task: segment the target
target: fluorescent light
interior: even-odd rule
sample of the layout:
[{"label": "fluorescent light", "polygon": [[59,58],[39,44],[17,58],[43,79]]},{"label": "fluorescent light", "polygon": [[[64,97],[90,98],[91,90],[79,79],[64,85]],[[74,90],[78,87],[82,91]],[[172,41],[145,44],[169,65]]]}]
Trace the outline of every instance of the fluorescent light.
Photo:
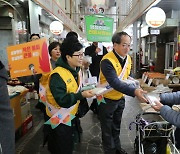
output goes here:
[{"label": "fluorescent light", "polygon": [[104,16],[104,15],[95,14],[94,16],[101,18],[105,17]]},{"label": "fluorescent light", "polygon": [[91,0],[92,5],[96,5],[94,4],[99,5],[105,5],[105,0]]},{"label": "fluorescent light", "polygon": [[156,0],[144,11],[147,11],[154,6],[155,6],[162,0]]},{"label": "fluorescent light", "polygon": [[152,5],[151,7],[155,6],[162,0],[156,0]]}]

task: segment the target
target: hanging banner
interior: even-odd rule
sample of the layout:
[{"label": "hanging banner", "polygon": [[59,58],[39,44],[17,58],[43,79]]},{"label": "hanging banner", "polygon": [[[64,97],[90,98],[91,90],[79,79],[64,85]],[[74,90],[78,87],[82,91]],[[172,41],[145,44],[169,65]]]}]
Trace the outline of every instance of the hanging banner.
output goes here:
[{"label": "hanging banner", "polygon": [[94,14],[104,14],[105,7],[104,9],[103,5],[102,7],[98,6],[96,4],[88,8],[89,12],[89,13]]},{"label": "hanging banner", "polygon": [[12,46],[7,47],[8,60],[10,68],[10,72],[11,78],[33,75],[48,72],[50,72],[50,61],[47,46],[47,40],[45,39],[41,39],[39,40],[30,42]]},{"label": "hanging banner", "polygon": [[113,32],[113,25],[114,21],[113,18],[106,17],[101,15],[88,15],[90,16],[85,16],[86,31],[87,39],[88,41],[97,42],[111,42],[111,40]]}]

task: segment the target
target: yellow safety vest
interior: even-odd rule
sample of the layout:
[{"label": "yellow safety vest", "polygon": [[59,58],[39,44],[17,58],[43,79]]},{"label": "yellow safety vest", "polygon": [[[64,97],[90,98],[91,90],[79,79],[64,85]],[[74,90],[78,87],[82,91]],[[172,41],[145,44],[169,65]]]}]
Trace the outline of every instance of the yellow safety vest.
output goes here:
[{"label": "yellow safety vest", "polygon": [[[51,73],[49,76],[48,81],[48,85],[46,90],[46,94],[47,102],[57,109],[60,109],[61,108],[56,102],[53,96],[49,87],[49,85],[50,79],[52,74],[57,73],[58,73],[65,83],[66,85],[67,93],[76,93],[78,88],[78,85],[75,79],[74,78],[74,77],[70,71],[62,67],[56,67]],[[73,108],[73,112],[74,116],[76,114],[78,109],[79,101],[77,101],[77,102],[74,109]],[[49,117],[51,117],[52,116],[48,108],[46,106],[46,112]]]},{"label": "yellow safety vest", "polygon": [[[121,74],[122,70],[121,64],[120,63],[115,54],[112,51],[108,53],[102,58],[102,60],[107,59],[111,62],[116,72],[117,76],[119,76]],[[104,94],[103,95],[104,98],[107,98],[113,100],[118,100],[122,97],[123,97],[124,94],[120,92],[113,89],[112,91],[111,89],[111,91]],[[127,79],[130,74],[131,66],[131,59],[129,55],[126,56],[128,56],[127,58],[128,62],[125,73],[123,77],[123,80]],[[100,69],[100,84],[102,84],[107,83],[106,79]]]}]

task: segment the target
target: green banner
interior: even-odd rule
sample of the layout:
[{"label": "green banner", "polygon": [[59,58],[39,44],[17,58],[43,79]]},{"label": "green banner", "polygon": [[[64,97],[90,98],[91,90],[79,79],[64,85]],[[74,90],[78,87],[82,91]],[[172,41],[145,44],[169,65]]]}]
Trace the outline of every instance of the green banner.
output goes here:
[{"label": "green banner", "polygon": [[111,42],[111,40],[113,32],[113,25],[114,21],[113,18],[106,17],[101,15],[88,15],[90,16],[85,16],[86,31],[87,39],[88,41],[97,42]]}]

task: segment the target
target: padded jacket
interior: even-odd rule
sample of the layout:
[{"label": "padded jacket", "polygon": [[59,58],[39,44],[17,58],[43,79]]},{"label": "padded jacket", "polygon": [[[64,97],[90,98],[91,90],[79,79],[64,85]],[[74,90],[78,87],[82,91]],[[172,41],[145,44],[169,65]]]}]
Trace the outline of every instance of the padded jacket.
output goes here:
[{"label": "padded jacket", "polygon": [[13,114],[12,110],[10,106],[10,99],[8,94],[7,85],[7,81],[8,77],[7,72],[0,60],[0,154],[14,154],[15,152],[15,134],[14,125]]},{"label": "padded jacket", "polygon": [[176,105],[180,105],[180,91],[177,92],[167,93],[165,93],[160,95],[160,100],[163,105],[164,103],[164,105],[160,110],[160,112],[163,118],[172,124],[179,128],[180,128],[180,112],[174,110],[169,106]]}]

